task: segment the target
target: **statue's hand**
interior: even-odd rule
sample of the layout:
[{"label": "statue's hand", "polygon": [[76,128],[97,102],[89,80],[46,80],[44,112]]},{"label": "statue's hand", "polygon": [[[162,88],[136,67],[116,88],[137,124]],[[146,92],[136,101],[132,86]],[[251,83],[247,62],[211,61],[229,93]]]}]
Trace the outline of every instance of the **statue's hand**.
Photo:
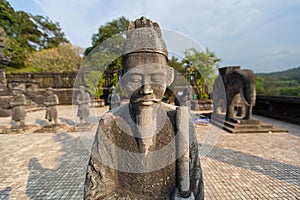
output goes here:
[{"label": "statue's hand", "polygon": [[178,188],[176,188],[175,195],[173,199],[176,200],[195,200],[195,198],[193,192],[188,192],[188,195],[187,193],[183,194],[184,193],[179,192]]}]

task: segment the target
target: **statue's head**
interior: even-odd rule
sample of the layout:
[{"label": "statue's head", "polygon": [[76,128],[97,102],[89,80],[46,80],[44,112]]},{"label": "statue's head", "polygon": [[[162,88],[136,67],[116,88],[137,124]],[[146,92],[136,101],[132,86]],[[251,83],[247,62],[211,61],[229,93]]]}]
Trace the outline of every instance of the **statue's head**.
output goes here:
[{"label": "statue's head", "polygon": [[53,94],[53,88],[49,87],[46,89],[47,96],[48,95]]},{"label": "statue's head", "polygon": [[167,87],[173,82],[174,76],[174,70],[168,66],[168,56],[166,46],[163,40],[160,28],[158,24],[149,20],[144,17],[129,23],[127,35],[123,50],[122,63],[123,65],[121,82],[122,86],[126,89],[130,97],[131,104],[137,104],[143,106],[149,106],[154,104],[160,102]]},{"label": "statue's head", "polygon": [[84,93],[85,91],[85,87],[84,86],[80,86],[79,89],[80,93]]},{"label": "statue's head", "polygon": [[14,95],[18,95],[23,93],[23,90],[17,87],[16,87],[12,89],[12,94]]}]

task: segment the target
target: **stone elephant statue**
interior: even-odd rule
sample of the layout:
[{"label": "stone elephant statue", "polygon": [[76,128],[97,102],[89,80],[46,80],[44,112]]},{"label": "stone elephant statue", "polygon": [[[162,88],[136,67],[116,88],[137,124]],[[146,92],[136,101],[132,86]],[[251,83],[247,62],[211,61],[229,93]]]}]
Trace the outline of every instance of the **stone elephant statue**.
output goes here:
[{"label": "stone elephant statue", "polygon": [[244,106],[242,106],[244,110],[243,113],[243,119],[250,119],[252,114],[252,109],[256,102],[256,86],[255,88],[256,76],[252,70],[246,69],[241,69],[237,66],[235,67],[228,67],[220,68],[219,71],[221,75],[224,84],[224,88],[226,95],[226,119],[229,120],[234,118],[234,108],[237,104],[237,97],[239,93],[242,100]]}]

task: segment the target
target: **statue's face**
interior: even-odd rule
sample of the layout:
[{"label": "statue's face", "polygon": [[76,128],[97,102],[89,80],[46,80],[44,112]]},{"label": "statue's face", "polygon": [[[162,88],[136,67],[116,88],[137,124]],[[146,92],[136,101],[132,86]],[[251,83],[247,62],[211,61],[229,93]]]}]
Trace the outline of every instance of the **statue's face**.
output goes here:
[{"label": "statue's face", "polygon": [[47,95],[49,95],[53,94],[53,91],[52,90],[48,90],[46,91]]},{"label": "statue's face", "polygon": [[163,55],[154,53],[143,53],[141,56],[141,53],[137,53],[128,55],[125,62],[128,69],[126,74],[123,76],[121,81],[123,86],[125,87],[130,97],[131,104],[135,104],[141,106],[150,106],[161,101],[167,86],[172,82],[173,78],[173,68],[168,67],[166,58]]},{"label": "statue's face", "polygon": [[13,95],[18,95],[19,93],[19,91],[15,89],[13,89],[12,92]]},{"label": "statue's face", "polygon": [[79,88],[81,89],[79,89],[81,93],[84,93],[85,92],[85,88],[81,87]]}]

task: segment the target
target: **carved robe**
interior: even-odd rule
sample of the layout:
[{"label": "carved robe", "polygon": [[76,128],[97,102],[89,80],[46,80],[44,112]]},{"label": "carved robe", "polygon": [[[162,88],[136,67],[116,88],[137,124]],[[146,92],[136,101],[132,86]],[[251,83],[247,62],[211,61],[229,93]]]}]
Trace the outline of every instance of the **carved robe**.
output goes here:
[{"label": "carved robe", "polygon": [[[85,191],[84,199],[94,200],[101,199],[174,199],[174,194],[179,181],[177,176],[176,145],[175,139],[176,133],[176,123],[175,125],[176,110],[168,104],[161,103],[158,110],[157,125],[158,132],[152,136],[152,144],[149,148],[149,152],[146,155],[140,139],[135,134],[135,127],[136,128],[129,112],[129,105],[126,104],[111,112],[106,113],[101,119],[93,145],[86,176]],[[198,152],[198,148],[195,136],[195,130],[191,120],[190,141],[190,160],[189,164],[190,176],[190,190],[194,193],[195,199],[204,199],[202,174]]]},{"label": "carved robe", "polygon": [[78,108],[77,117],[82,118],[86,118],[90,115],[89,110],[89,104],[88,106],[90,99],[90,97],[88,93],[79,93],[77,96],[77,102],[79,106]]},{"label": "carved robe", "polygon": [[59,100],[57,95],[55,94],[50,94],[52,95],[47,95],[44,101],[44,103],[50,103],[48,105],[44,104],[46,105],[46,112],[45,119],[51,120],[53,119],[57,119],[58,117],[56,106],[57,105],[59,104]]},{"label": "carved robe", "polygon": [[12,109],[12,120],[13,120],[17,121],[24,120],[26,116],[25,106],[26,102],[26,99],[24,94],[21,94],[14,96],[12,100],[12,101],[14,104],[13,108]]},{"label": "carved robe", "polygon": [[109,94],[108,98],[109,108],[110,110],[116,108],[120,106],[121,102],[119,94],[115,93],[111,93],[113,94]]}]

